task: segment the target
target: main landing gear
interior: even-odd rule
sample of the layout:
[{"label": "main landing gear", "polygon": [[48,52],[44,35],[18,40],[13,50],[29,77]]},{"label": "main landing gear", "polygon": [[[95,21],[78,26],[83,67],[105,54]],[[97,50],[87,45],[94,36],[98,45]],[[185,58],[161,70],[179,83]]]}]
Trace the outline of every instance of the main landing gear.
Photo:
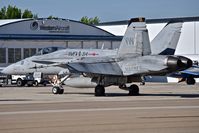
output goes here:
[{"label": "main landing gear", "polygon": [[95,88],[95,96],[105,96],[105,90],[104,86],[100,85],[97,85]]},{"label": "main landing gear", "polygon": [[136,84],[132,84],[132,85],[128,87],[125,85],[120,85],[119,88],[125,90],[129,91],[129,94],[127,95],[132,96],[138,96],[139,94],[139,88]]},{"label": "main landing gear", "polygon": [[[122,85],[118,87],[121,89],[128,90],[129,92],[129,96],[138,96],[139,94],[139,87],[136,85],[134,84],[129,87],[126,87],[126,85]],[[105,90],[104,86],[100,85],[97,85],[95,88],[95,96],[105,96]]]},{"label": "main landing gear", "polygon": [[187,84],[190,85],[194,85],[196,82],[194,78],[192,77],[188,77],[186,81]]},{"label": "main landing gear", "polygon": [[190,76],[190,77],[180,79],[179,82],[181,82],[186,81],[187,85],[194,85],[196,82],[194,78],[195,77]]},{"label": "main landing gear", "polygon": [[139,87],[136,85],[135,84],[131,85],[129,88],[128,86],[129,90],[129,95],[131,96],[135,96],[139,95]]}]

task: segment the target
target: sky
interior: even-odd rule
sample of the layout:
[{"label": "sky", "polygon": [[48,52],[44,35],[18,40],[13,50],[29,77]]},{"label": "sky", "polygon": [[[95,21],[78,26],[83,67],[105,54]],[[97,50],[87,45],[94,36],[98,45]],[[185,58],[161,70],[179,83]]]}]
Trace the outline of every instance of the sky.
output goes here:
[{"label": "sky", "polygon": [[[55,17],[62,18],[66,19],[79,20],[84,16],[93,17],[98,16],[101,22],[118,21],[124,20],[128,20],[131,18],[140,17],[144,17],[148,19],[158,18],[179,17],[184,17],[199,16],[199,0],[0,0],[0,8],[10,5],[18,7],[23,11],[28,8],[33,14],[37,14],[39,18],[45,18],[51,15]],[[188,48],[191,52],[194,50],[190,50],[189,46],[190,42],[185,45],[179,45],[178,49],[186,49],[186,53],[189,53]],[[199,40],[197,39],[195,44],[199,44]],[[190,34],[190,37],[185,38],[193,38]],[[199,33],[198,29],[196,33]],[[197,47],[197,52],[199,49]],[[125,29],[127,28],[122,28]]]},{"label": "sky", "polygon": [[33,14],[37,14],[39,18],[45,18],[51,15],[57,17],[66,19],[79,20],[84,16],[93,17],[98,16],[101,22],[116,21],[123,20],[127,20],[134,17],[158,18],[177,17],[199,16],[199,0],[0,0],[0,8],[10,5],[15,6],[23,10],[27,9],[31,10]]}]

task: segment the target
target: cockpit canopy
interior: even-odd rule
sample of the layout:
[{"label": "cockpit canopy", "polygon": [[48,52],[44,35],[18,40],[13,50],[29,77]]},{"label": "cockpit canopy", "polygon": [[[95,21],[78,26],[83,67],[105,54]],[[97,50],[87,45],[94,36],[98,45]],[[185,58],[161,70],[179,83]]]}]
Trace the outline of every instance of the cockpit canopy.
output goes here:
[{"label": "cockpit canopy", "polygon": [[62,49],[66,49],[62,47],[45,47],[47,48],[42,48],[42,49],[37,52],[39,53],[36,53],[36,57],[38,55],[42,55],[51,53]]}]

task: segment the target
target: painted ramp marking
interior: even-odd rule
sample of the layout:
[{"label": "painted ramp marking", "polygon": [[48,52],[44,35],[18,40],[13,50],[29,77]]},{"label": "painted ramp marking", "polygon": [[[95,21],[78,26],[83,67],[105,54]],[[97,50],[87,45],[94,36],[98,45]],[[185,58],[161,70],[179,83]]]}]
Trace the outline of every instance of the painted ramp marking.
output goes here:
[{"label": "painted ramp marking", "polygon": [[149,110],[166,109],[199,109],[199,106],[165,106],[163,107],[128,107],[112,108],[98,108],[82,109],[68,109],[48,110],[44,110],[28,111],[21,111],[5,112],[0,112],[0,115],[8,115],[25,114],[31,114],[48,113],[57,113],[78,112],[87,112],[104,111],[117,111],[134,110]]}]

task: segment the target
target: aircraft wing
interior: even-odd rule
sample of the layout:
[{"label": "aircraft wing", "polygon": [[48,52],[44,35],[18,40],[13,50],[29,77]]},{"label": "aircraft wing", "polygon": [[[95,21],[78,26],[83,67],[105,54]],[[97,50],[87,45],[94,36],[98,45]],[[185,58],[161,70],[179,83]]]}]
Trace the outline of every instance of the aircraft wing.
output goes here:
[{"label": "aircraft wing", "polygon": [[[84,73],[102,74],[104,75],[108,74],[109,75],[121,75],[122,73],[122,72],[119,66],[115,61],[114,59],[110,57],[98,58],[90,57],[86,57],[88,58],[80,58],[73,60],[68,61],[70,62],[58,62],[50,61],[38,60],[34,60],[33,62],[41,64],[42,65],[36,67],[40,68],[38,67],[51,67],[56,66],[61,67],[67,69],[68,69],[72,72],[77,71],[75,72]],[[34,67],[35,69],[35,66]]]},{"label": "aircraft wing", "polygon": [[183,75],[191,75],[195,77],[197,77],[198,76],[199,78],[199,67],[198,66],[194,66],[190,68],[181,72]]},{"label": "aircraft wing", "polygon": [[196,78],[199,77],[199,67],[197,66],[192,66],[192,67],[183,71],[177,72],[179,73],[174,73],[169,76],[173,77],[187,77],[191,76]]},{"label": "aircraft wing", "polygon": [[84,62],[74,62],[66,64],[68,68],[71,72],[74,71],[82,73],[88,73],[104,75],[114,75],[119,76],[123,75],[122,71],[119,66],[115,61],[105,60],[107,59],[102,60],[104,59],[97,60],[91,59],[94,61],[88,60]]},{"label": "aircraft wing", "polygon": [[199,73],[192,72],[188,71],[183,71],[182,74],[186,75],[184,74],[195,76],[199,76]]}]

